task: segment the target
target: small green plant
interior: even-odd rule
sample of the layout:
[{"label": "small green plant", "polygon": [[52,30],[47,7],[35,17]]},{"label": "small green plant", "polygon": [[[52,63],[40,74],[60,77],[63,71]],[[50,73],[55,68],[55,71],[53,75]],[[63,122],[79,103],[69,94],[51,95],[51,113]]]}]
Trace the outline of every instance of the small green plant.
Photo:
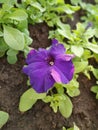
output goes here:
[{"label": "small green plant", "polygon": [[[72,81],[67,87],[66,84],[67,84],[72,80],[74,71],[74,66],[71,59],[74,57],[73,55],[65,54],[65,49],[63,45],[59,43],[56,39],[53,39],[51,48],[45,49],[40,48],[38,51],[33,49],[28,55],[26,61],[28,65],[23,67],[23,72],[29,76],[31,87],[32,85],[33,89],[30,89],[23,94],[20,100],[20,104],[19,107],[20,111],[26,111],[32,107],[36,102],[39,98],[40,99],[46,103],[50,103],[50,108],[51,106],[55,113],[59,110],[62,115],[66,118],[67,118],[71,115],[73,106],[69,96],[64,92],[65,88],[67,88],[67,92],[71,97],[76,96],[79,94],[78,85],[77,81]],[[53,90],[55,87],[56,92],[54,94]],[[40,72],[40,76],[39,74]]]},{"label": "small green plant", "polygon": [[66,129],[64,126],[62,129],[63,130],[80,130],[76,125],[74,122],[74,126],[70,128]]},{"label": "small green plant", "polygon": [[20,100],[19,106],[19,110],[22,112],[24,112],[32,108],[32,107],[39,99],[46,103],[50,103],[50,107],[52,108],[55,113],[59,110],[62,115],[66,118],[67,118],[71,115],[73,106],[69,97],[65,94],[63,93],[65,92],[61,93],[52,94],[54,93],[50,94],[52,95],[47,95],[47,93],[42,93],[40,94],[36,92],[31,88],[32,89],[29,89],[25,92],[24,93],[21,97]]},{"label": "small green plant", "polygon": [[9,118],[9,114],[3,111],[0,111],[0,128],[1,128],[5,125]]}]

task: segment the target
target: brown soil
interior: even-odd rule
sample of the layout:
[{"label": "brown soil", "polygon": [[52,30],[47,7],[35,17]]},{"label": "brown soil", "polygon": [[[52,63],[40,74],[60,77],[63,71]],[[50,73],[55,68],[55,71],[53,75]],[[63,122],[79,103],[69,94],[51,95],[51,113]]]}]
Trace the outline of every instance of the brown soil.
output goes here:
[{"label": "brown soil", "polygon": [[[91,93],[90,88],[94,83],[95,85],[95,80],[92,76],[91,80],[89,80],[84,76],[82,74],[79,76],[80,88],[81,92],[80,96],[73,98],[72,98],[74,109],[73,108],[73,113],[69,119],[67,119],[63,118],[59,112],[55,114],[51,109],[48,104],[43,103],[42,101],[38,101],[31,110],[28,111],[24,113],[20,113],[18,107],[20,97],[24,91],[26,91],[28,88],[26,84],[27,78],[22,72],[22,68],[25,63],[25,61],[22,54],[19,54],[19,59],[17,63],[13,65],[8,64],[6,60],[6,56],[0,59],[0,110],[3,110],[9,113],[10,115],[9,121],[7,123],[2,129],[3,130],[62,130],[62,126],[68,127],[67,128],[72,126],[74,121],[81,129],[82,130],[98,130],[98,100],[95,99],[95,94]],[[30,29],[31,36],[34,40],[32,45],[34,48],[45,47],[49,46],[50,45],[50,41],[48,39],[48,32],[49,28],[44,24],[38,24],[38,25],[29,27]]]}]

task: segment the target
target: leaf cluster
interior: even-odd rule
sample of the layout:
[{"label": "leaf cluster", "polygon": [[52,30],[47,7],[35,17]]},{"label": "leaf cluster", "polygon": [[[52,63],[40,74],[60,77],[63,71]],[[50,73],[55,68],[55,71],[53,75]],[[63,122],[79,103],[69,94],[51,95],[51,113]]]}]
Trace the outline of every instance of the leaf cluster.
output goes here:
[{"label": "leaf cluster", "polygon": [[49,36],[49,38],[56,38],[63,43],[67,50],[67,53],[71,53],[75,55],[75,57],[73,60],[73,61],[75,68],[75,75],[79,75],[79,73],[83,73],[89,78],[87,79],[91,79],[89,71],[90,72],[92,72],[95,78],[98,80],[98,75],[97,70],[98,68],[96,68],[92,65],[89,64],[89,59],[91,58],[95,59],[97,65],[98,61],[98,1],[94,1],[97,3],[94,5],[90,3],[86,3],[81,0],[71,0],[71,2],[72,4],[80,7],[80,12],[81,10],[84,15],[80,16],[80,21],[76,24],[75,29],[72,29],[69,23],[66,24],[61,21],[59,23],[59,27],[54,30],[50,31]]},{"label": "leaf cluster", "polygon": [[[88,43],[91,43],[89,44],[85,44],[87,49],[90,50],[90,57],[87,58],[94,58],[96,60],[96,64],[98,64],[98,0],[95,0],[95,4],[94,5],[90,3],[86,3],[81,1],[83,0],[78,0],[77,3],[78,4],[80,5],[81,9],[85,14],[86,15],[81,17],[81,21],[83,21],[83,25],[85,26],[86,24],[86,30],[89,30],[91,28],[93,29],[89,31],[89,35],[92,35],[92,38],[91,36],[89,40],[88,38]],[[85,74],[88,75],[88,71],[91,71],[93,74],[96,80],[96,84],[92,86],[91,91],[95,93],[96,95],[96,99],[98,99],[98,67],[95,68],[93,65],[88,65],[90,66],[86,67]],[[90,76],[91,75],[87,76],[90,77]],[[74,4],[73,0],[72,1]]]},{"label": "leaf cluster", "polygon": [[65,19],[69,17],[72,17],[72,14],[76,12],[75,11],[79,10],[79,6],[73,6],[69,4],[67,4],[63,1],[65,0],[46,0],[48,1],[43,0],[39,1],[41,0],[22,0],[22,4],[23,8],[26,8],[29,18],[29,22],[33,24],[45,21],[48,25],[48,26],[55,27],[53,26],[58,26],[59,24],[57,23],[61,20],[59,19]]},{"label": "leaf cluster", "polygon": [[14,64],[17,60],[17,55],[19,51],[23,51],[25,55],[29,52],[30,49],[29,46],[32,42],[32,40],[29,36],[28,25],[28,15],[24,9],[20,8],[18,8],[18,4],[16,0],[12,1],[13,0],[3,0],[5,1],[1,1],[2,5],[0,9],[0,57],[2,57],[6,52],[7,56],[7,59],[9,63]]}]

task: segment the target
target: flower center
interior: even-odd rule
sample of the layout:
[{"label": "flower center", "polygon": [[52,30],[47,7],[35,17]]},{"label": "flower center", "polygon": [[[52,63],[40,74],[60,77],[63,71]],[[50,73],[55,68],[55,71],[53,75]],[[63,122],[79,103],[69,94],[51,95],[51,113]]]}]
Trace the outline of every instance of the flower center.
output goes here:
[{"label": "flower center", "polygon": [[54,58],[50,56],[47,58],[47,63],[52,66],[53,64],[54,66]]},{"label": "flower center", "polygon": [[51,61],[49,63],[51,66],[55,64],[53,63],[55,62]]}]

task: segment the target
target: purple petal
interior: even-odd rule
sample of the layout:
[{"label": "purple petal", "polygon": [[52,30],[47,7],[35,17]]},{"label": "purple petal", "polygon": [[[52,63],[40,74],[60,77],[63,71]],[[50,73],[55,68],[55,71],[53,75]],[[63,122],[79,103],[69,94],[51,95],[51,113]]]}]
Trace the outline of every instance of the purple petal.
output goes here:
[{"label": "purple petal", "polygon": [[30,83],[35,90],[35,91],[39,93],[45,92],[49,91],[47,90],[50,89],[53,85],[55,81],[54,80],[50,74],[48,65],[43,62],[36,62],[32,63],[27,66],[23,68],[23,72],[27,74],[28,75],[30,79]]},{"label": "purple petal", "polygon": [[44,70],[42,69],[34,71],[33,72],[31,75],[30,73],[30,82],[32,86],[35,90],[36,92],[41,93],[46,92],[52,87],[55,82],[53,78],[51,76],[49,72],[50,71],[48,71],[44,69],[46,71],[42,71]]},{"label": "purple petal", "polygon": [[[33,71],[38,70],[39,71],[41,69],[44,71],[44,69],[45,69],[45,72],[47,70],[47,67],[48,67],[47,64],[44,63],[44,62],[34,62],[25,67],[23,67],[23,72],[29,76],[32,73],[33,74]],[[43,69],[43,68],[45,68]],[[39,73],[40,74],[40,73]]]},{"label": "purple petal", "polygon": [[56,45],[52,45],[50,49],[48,50],[50,55],[52,55],[56,57],[56,56],[61,54],[65,54],[65,50],[66,51],[63,44],[54,44]]},{"label": "purple petal", "polygon": [[36,53],[36,49],[35,51],[34,49],[30,51],[27,56],[26,63],[28,64],[32,63],[32,59],[31,61],[33,55],[37,54]]},{"label": "purple petal", "polygon": [[55,58],[58,60],[59,59],[66,61],[70,61],[72,58],[76,57],[72,54],[61,54],[63,55],[59,55]]},{"label": "purple petal", "polygon": [[47,57],[48,53],[47,50],[43,49],[40,48],[39,51],[35,50],[31,50],[29,54],[27,56],[26,63],[29,64],[35,62],[40,62],[45,61],[43,60]]},{"label": "purple petal", "polygon": [[[45,73],[41,72],[44,70],[42,69],[34,71],[30,74],[29,78],[30,76],[30,83],[32,87],[33,87],[36,92],[40,93],[44,92],[44,77]],[[39,73],[40,73],[40,74],[39,75]]]},{"label": "purple petal", "polygon": [[54,43],[54,45],[58,44],[58,40],[54,39],[52,41],[52,46]]},{"label": "purple petal", "polygon": [[53,88],[53,86],[55,82],[55,81],[51,75],[50,72],[45,76],[44,89],[46,93],[48,89],[49,90],[52,86]]},{"label": "purple petal", "polygon": [[55,81],[55,82],[60,83],[68,83],[69,81],[66,76],[62,73],[62,71],[55,66],[53,66],[53,68],[51,70],[51,74],[53,78]]},{"label": "purple petal", "polygon": [[61,77],[58,72],[54,69],[52,69],[51,72],[51,74],[54,79],[57,83],[62,83],[61,78]]},{"label": "purple petal", "polygon": [[55,61],[55,66],[61,71],[68,81],[68,82],[64,81],[63,83],[68,83],[73,77],[74,71],[74,66],[71,60],[69,61],[65,61],[61,59],[59,59]]}]

